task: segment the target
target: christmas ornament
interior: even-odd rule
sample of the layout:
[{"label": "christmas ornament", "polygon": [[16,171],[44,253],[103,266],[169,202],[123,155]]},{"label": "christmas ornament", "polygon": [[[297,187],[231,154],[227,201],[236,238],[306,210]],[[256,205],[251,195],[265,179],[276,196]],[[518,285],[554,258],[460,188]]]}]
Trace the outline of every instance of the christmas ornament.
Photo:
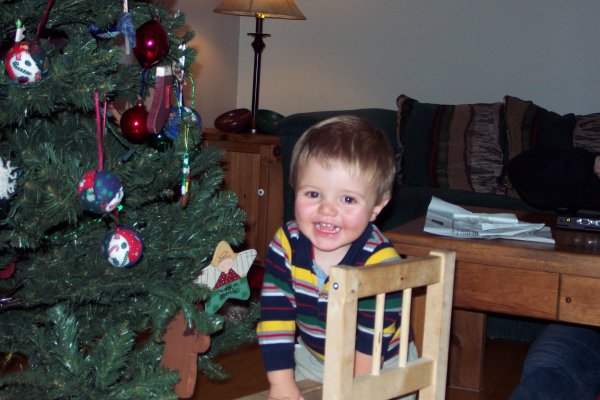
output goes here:
[{"label": "christmas ornament", "polygon": [[112,212],[120,203],[124,195],[122,183],[117,176],[107,171],[97,170],[92,170],[85,173],[79,182],[78,187],[78,194],[84,209],[88,211],[100,214]]},{"label": "christmas ornament", "polygon": [[11,161],[6,161],[0,157],[0,199],[9,199],[12,194],[14,194],[16,187],[17,172],[17,168],[11,166]]},{"label": "christmas ornament", "polygon": [[148,146],[160,152],[163,152],[169,149],[173,145],[173,141],[166,136],[162,131],[158,133],[149,135],[147,142]]},{"label": "christmas ornament", "polygon": [[182,180],[180,188],[180,194],[179,203],[184,209],[188,205],[190,197],[189,189],[191,181],[189,162],[189,154],[186,150],[183,157],[182,176]]},{"label": "christmas ornament", "polygon": [[182,125],[187,122],[196,126],[200,131],[202,128],[202,123],[201,118],[198,112],[188,107],[184,106],[182,107],[174,106],[170,108],[168,118],[163,128],[163,133],[171,139],[175,140]]},{"label": "christmas ornament", "polygon": [[221,241],[217,247],[210,265],[203,269],[201,273],[195,281],[198,284],[207,286],[213,290],[210,297],[205,304],[206,311],[214,314],[225,302],[229,298],[244,300],[248,299],[250,295],[247,278],[247,274],[257,254],[256,250],[253,249],[240,252],[236,254],[227,242]]},{"label": "christmas ornament", "polygon": [[146,69],[157,63],[167,55],[169,51],[169,39],[166,31],[162,25],[156,18],[140,26],[136,31],[136,45],[133,51],[141,66]]},{"label": "christmas ornament", "polygon": [[192,327],[188,326],[182,311],[179,311],[168,325],[165,333],[163,337],[165,344],[162,358],[160,364],[165,369],[178,371],[180,376],[180,380],[175,386],[175,391],[179,398],[189,398],[193,395],[195,384],[197,377],[197,360],[198,354],[206,352],[210,346],[211,341],[210,336],[199,333]]},{"label": "christmas ornament", "polygon": [[[0,312],[13,307],[19,306],[22,302],[22,298],[15,298],[13,295],[20,290],[23,286],[23,282],[19,281],[14,287],[8,290],[4,291],[0,291]],[[14,270],[14,261],[12,267]]]},{"label": "christmas ornament", "polygon": [[128,56],[131,52],[131,47],[135,47],[136,45],[135,28],[133,23],[131,14],[129,13],[128,6],[128,0],[123,0],[123,11],[120,19],[118,25],[118,29],[123,35],[125,39],[125,52]]},{"label": "christmas ornament", "polygon": [[13,259],[7,266],[0,270],[0,279],[8,279],[13,275],[16,268],[16,263]]},{"label": "christmas ornament", "polygon": [[6,161],[0,157],[0,211],[3,213],[0,213],[0,219],[5,217],[8,213],[10,209],[10,204],[9,199],[14,193],[16,188],[17,170],[16,168],[11,166],[10,161]]},{"label": "christmas ornament", "polygon": [[156,67],[156,80],[152,95],[151,94],[152,99],[147,120],[147,130],[151,133],[157,133],[161,131],[169,115],[170,107],[170,101],[172,93],[172,89],[173,77],[171,67],[167,66],[168,67]]},{"label": "christmas ornament", "polygon": [[136,229],[131,227],[119,226],[107,235],[102,246],[103,252],[111,265],[121,268],[127,268],[135,265],[141,259],[143,251],[143,242],[140,233]]},{"label": "christmas ornament", "polygon": [[120,121],[120,128],[123,135],[126,139],[133,143],[143,143],[147,138],[149,134],[146,126],[148,115],[147,111],[141,100],[138,100],[135,106],[125,111],[122,115]]},{"label": "christmas ornament", "polygon": [[105,29],[100,28],[100,27],[93,23],[89,23],[88,28],[89,32],[95,37],[101,39],[112,39],[117,37],[120,33],[116,25],[112,25]]},{"label": "christmas ornament", "polygon": [[25,28],[22,24],[20,20],[17,20],[17,27],[15,35],[15,43],[5,54],[4,59],[6,71],[10,78],[21,84],[27,84],[39,82],[47,71],[47,58],[42,48],[36,43],[30,43],[27,41],[23,41]]}]

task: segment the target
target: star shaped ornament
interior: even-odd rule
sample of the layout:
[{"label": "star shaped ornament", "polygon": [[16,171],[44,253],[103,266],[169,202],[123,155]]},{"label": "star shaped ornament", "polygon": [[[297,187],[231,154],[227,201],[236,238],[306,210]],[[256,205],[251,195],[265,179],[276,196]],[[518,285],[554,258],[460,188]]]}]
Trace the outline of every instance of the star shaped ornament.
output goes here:
[{"label": "star shaped ornament", "polygon": [[211,297],[205,302],[205,310],[210,313],[214,313],[220,309],[227,299],[233,299],[246,300],[250,297],[250,292],[247,278],[247,274],[256,257],[257,253],[254,249],[243,251],[239,253],[235,253],[227,242],[221,241],[217,246],[210,265],[203,269],[201,273],[195,281],[198,284],[207,286],[212,289]]}]

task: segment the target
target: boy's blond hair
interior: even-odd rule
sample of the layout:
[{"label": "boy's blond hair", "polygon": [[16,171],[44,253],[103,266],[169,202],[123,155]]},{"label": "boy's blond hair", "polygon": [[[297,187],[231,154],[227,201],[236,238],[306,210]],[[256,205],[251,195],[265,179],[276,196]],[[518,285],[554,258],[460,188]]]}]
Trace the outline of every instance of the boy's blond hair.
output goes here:
[{"label": "boy's blond hair", "polygon": [[331,118],[316,124],[304,132],[294,147],[292,155],[290,171],[290,185],[296,190],[299,167],[313,158],[327,168],[330,167],[332,161],[338,161],[349,167],[353,176],[366,176],[370,182],[375,182],[377,186],[377,202],[390,197],[395,174],[395,166],[394,155],[389,142],[382,131],[364,119],[349,115],[344,115]]}]

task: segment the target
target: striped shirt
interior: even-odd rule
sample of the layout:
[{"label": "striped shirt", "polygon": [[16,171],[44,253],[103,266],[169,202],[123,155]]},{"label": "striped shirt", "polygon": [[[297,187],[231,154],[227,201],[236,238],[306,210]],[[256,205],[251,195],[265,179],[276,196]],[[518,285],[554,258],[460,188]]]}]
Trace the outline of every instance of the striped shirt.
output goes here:
[{"label": "striped shirt", "polygon": [[[313,355],[319,359],[324,359],[327,299],[329,286],[328,278],[319,290],[318,279],[313,267],[312,244],[300,231],[296,222],[292,220],[278,230],[269,246],[266,261],[266,270],[261,295],[261,317],[256,331],[266,370],[269,371],[294,368],[294,347],[296,333],[300,336],[302,341]],[[391,244],[373,224],[369,224],[363,233],[352,245],[340,264],[357,267],[400,258]],[[400,325],[401,293],[386,295],[386,309],[384,318],[383,359],[392,358],[398,351]],[[373,336],[375,298],[371,297],[359,300],[356,350],[371,355]]]}]

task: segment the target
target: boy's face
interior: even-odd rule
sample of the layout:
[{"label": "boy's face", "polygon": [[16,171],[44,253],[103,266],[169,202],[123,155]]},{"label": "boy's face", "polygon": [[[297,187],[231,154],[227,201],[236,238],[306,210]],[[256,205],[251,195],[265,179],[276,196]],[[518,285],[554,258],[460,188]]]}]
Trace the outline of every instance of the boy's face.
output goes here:
[{"label": "boy's face", "polygon": [[310,159],[299,168],[296,185],[295,204],[295,216],[301,231],[309,238],[313,245],[316,260],[327,260],[333,263],[339,262],[347,252],[350,246],[362,233],[370,221],[374,220],[390,199],[383,199],[377,203],[376,183],[368,181],[367,177],[360,175],[351,175],[350,169],[339,161],[333,162],[328,169],[315,159]]}]

